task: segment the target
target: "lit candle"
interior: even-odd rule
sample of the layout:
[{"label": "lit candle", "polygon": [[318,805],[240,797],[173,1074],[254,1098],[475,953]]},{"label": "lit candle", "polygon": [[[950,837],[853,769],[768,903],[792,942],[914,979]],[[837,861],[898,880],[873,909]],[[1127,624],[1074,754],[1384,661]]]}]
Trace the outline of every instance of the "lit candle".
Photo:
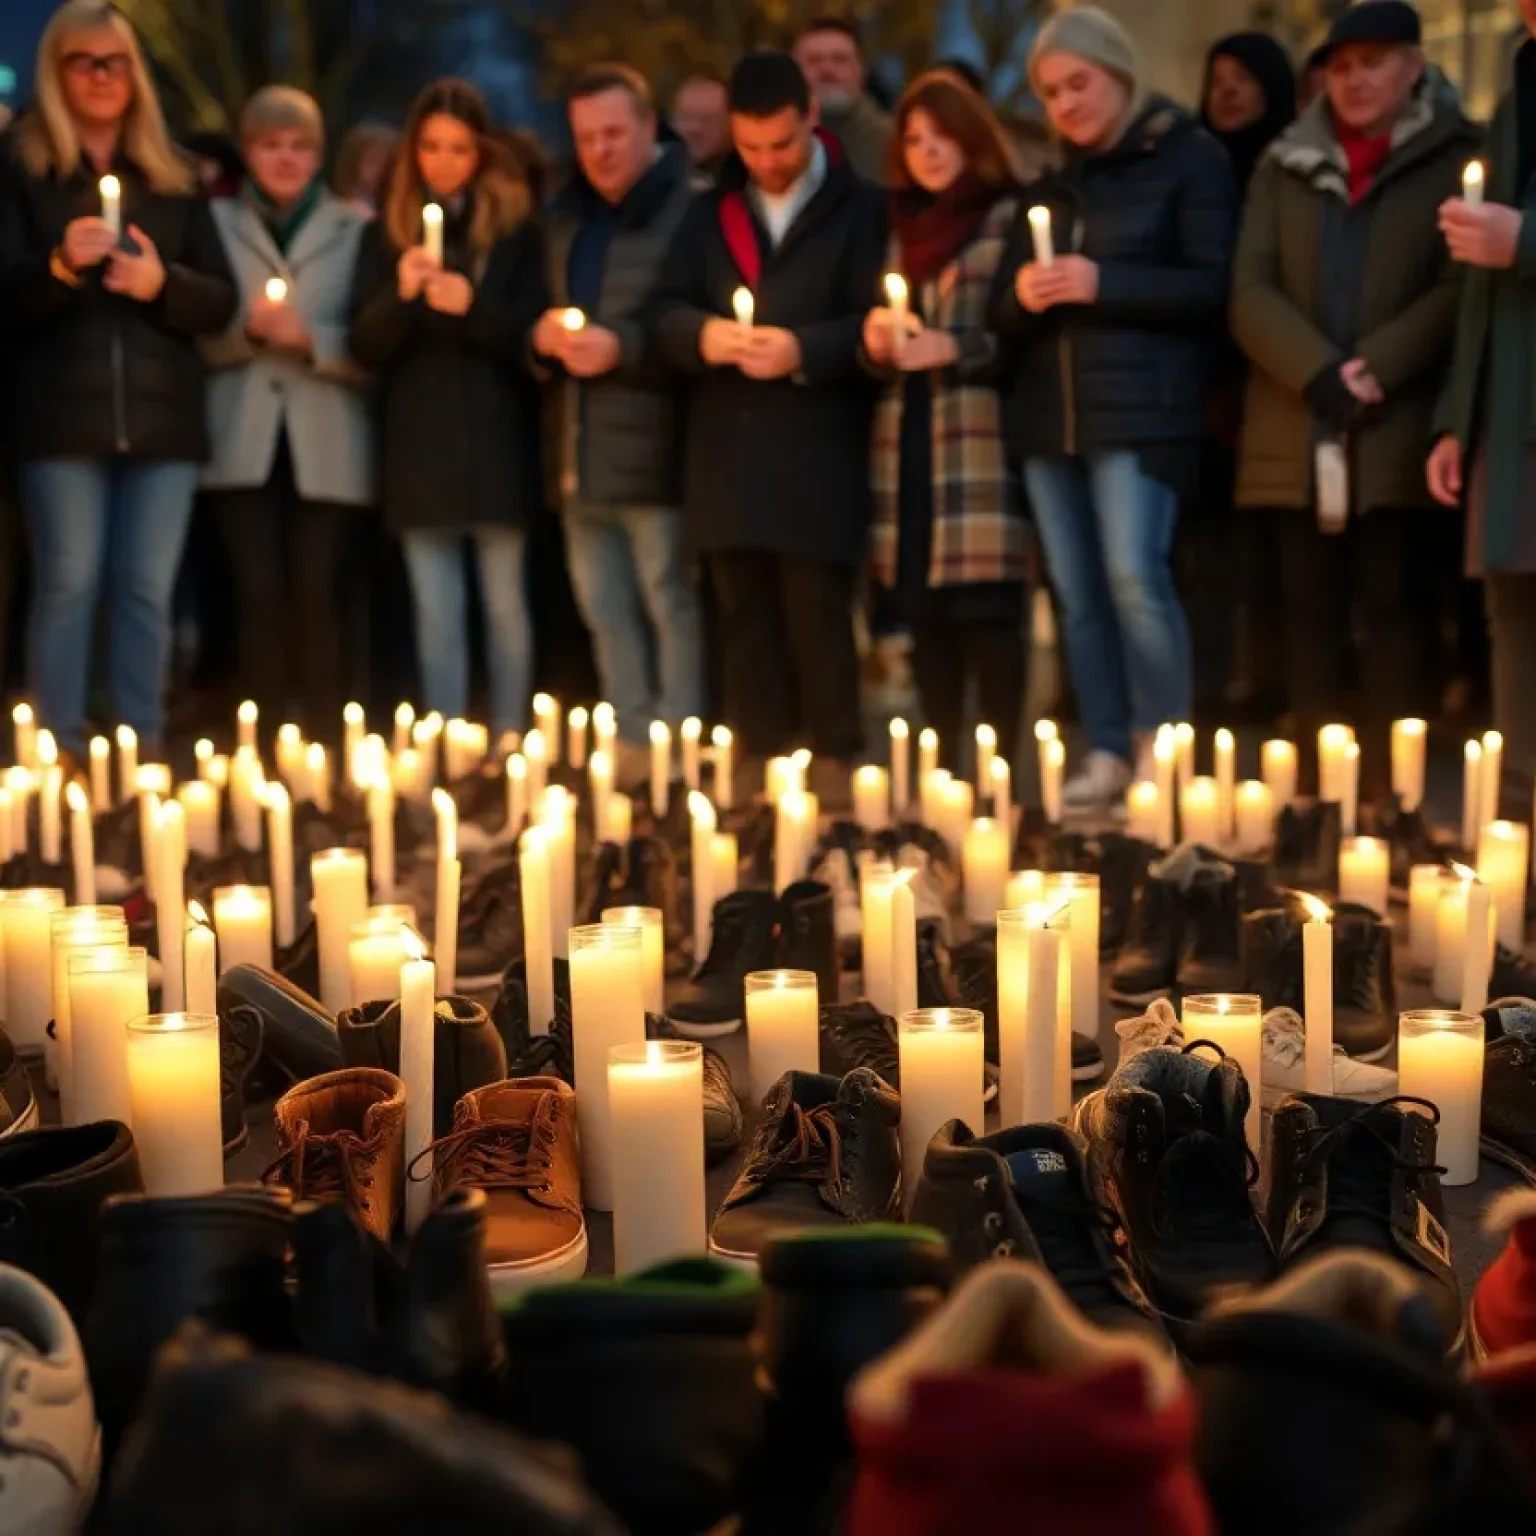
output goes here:
[{"label": "lit candle", "polygon": [[295,777],[303,772],[304,760],[304,739],[298,726],[290,721],[279,726],[274,739],[274,752],[279,777],[291,790]]},{"label": "lit candle", "polygon": [[890,906],[892,1005],[895,1016],[911,1012],[917,1008],[917,967],[915,900],[911,884],[912,870],[901,870],[891,890]]},{"label": "lit candle", "polygon": [[1314,896],[1305,893],[1302,897],[1309,919],[1303,926],[1304,991],[1304,1087],[1307,1092],[1331,1096],[1334,1092],[1333,1067],[1334,1028],[1333,985],[1333,933],[1330,909]]},{"label": "lit candle", "polygon": [[1467,740],[1464,749],[1463,803],[1461,846],[1468,851],[1475,849],[1482,820],[1480,810],[1482,745],[1476,740]]},{"label": "lit candle", "polygon": [[236,711],[237,727],[237,750],[244,747],[256,751],[259,714],[258,707],[254,700],[248,699],[241,702]]},{"label": "lit candle", "polygon": [[442,268],[444,259],[444,215],[442,207],[433,201],[424,205],[422,212],[422,245],[428,259],[436,266]]},{"label": "lit candle", "polygon": [[101,201],[101,218],[114,242],[120,241],[123,232],[122,217],[122,187],[119,178],[111,173],[100,177],[98,188]]},{"label": "lit candle", "polygon": [[1463,199],[1471,207],[1481,207],[1484,201],[1485,189],[1485,171],[1482,161],[1473,158],[1464,169],[1462,179]]},{"label": "lit candle", "polygon": [[701,745],[702,723],[696,715],[683,719],[679,733],[681,762],[684,785],[688,791],[699,790],[701,783]]},{"label": "lit candle", "polygon": [[412,732],[415,722],[415,710],[409,702],[402,702],[395,709],[393,719],[393,751],[398,753],[412,745],[413,739]]},{"label": "lit candle", "polygon": [[594,750],[606,752],[611,759],[614,754],[617,732],[616,714],[610,702],[600,702],[594,706],[591,715]]},{"label": "lit candle", "polygon": [[909,310],[909,290],[906,280],[899,272],[886,273],[884,284],[888,308],[891,315],[891,343],[893,359],[900,360],[907,335],[907,321]]},{"label": "lit candle", "polygon": [[1183,841],[1202,844],[1214,850],[1218,845],[1218,793],[1215,779],[1204,776],[1197,776],[1189,781],[1182,790],[1180,807]]},{"label": "lit candle", "polygon": [[1035,262],[1042,266],[1050,266],[1054,260],[1054,249],[1052,235],[1052,219],[1050,209],[1043,205],[1036,205],[1029,208],[1028,215],[1032,236]]},{"label": "lit candle", "polygon": [[624,906],[605,909],[600,916],[603,923],[639,928],[641,932],[641,972],[645,1012],[661,1016],[665,1011],[664,996],[665,931],[663,914],[660,908],[640,906]]},{"label": "lit candle", "polygon": [[734,833],[717,833],[712,838],[710,844],[710,882],[713,901],[717,902],[737,890],[739,857],[737,839]]},{"label": "lit candle", "polygon": [[93,736],[89,744],[89,775],[93,813],[100,814],[110,809],[112,804],[111,783],[111,747],[106,737]]},{"label": "lit candle", "polygon": [[352,993],[348,948],[353,928],[366,920],[368,901],[367,860],[362,851],[338,847],[321,851],[311,856],[312,909],[316,930],[322,1004],[334,1014],[351,1005]]},{"label": "lit candle", "polygon": [[57,747],[51,731],[43,730],[37,733],[33,747],[38,787],[40,857],[45,864],[56,865],[62,862],[62,838],[61,811],[63,776],[58,764]]},{"label": "lit candle", "polygon": [[[416,932],[405,926],[398,935],[403,959],[398,980],[398,993],[401,1003],[399,1046],[400,1077],[405,1089],[404,1158],[407,1169],[432,1146],[434,1127],[434,1072],[437,972]],[[406,1230],[414,1234],[429,1211],[434,1197],[430,1166],[424,1169],[425,1177],[406,1180]]]},{"label": "lit candle", "polygon": [[[402,968],[410,957],[403,935],[410,925],[409,910],[392,903],[369,909],[369,915],[351,929],[348,948],[352,1007],[371,1002],[398,1000]],[[221,968],[228,969],[227,960]]]},{"label": "lit candle", "polygon": [[528,803],[530,807],[540,804],[548,781],[548,756],[546,740],[541,730],[534,728],[527,733],[521,746],[526,768]]},{"label": "lit candle", "polygon": [[1424,794],[1427,724],[1423,719],[1406,718],[1393,721],[1390,740],[1392,789],[1404,811],[1415,811],[1421,806]]},{"label": "lit candle", "polygon": [[1409,870],[1409,961],[1415,970],[1427,975],[1432,971],[1435,959],[1437,914],[1442,893],[1454,877],[1441,864],[1419,864]]},{"label": "lit candle", "polygon": [[718,824],[714,807],[702,791],[689,791],[687,799],[690,817],[690,859],[693,930],[693,946],[695,965],[702,964],[708,950],[713,905],[714,901],[711,860],[711,844]]},{"label": "lit candle", "polygon": [[213,901],[213,916],[220,954],[220,975],[238,964],[248,964],[270,970],[273,963],[272,903],[270,890],[266,887],[236,885],[215,889]]},{"label": "lit candle", "polygon": [[616,794],[609,798],[606,808],[606,821],[601,840],[623,847],[630,842],[632,834],[633,802],[627,794]]},{"label": "lit candle", "polygon": [[1492,890],[1479,879],[1467,884],[1460,1006],[1463,1013],[1480,1014],[1488,1004],[1488,990],[1492,956],[1492,944],[1487,937],[1495,929]]},{"label": "lit candle", "polygon": [[131,726],[121,725],[116,728],[115,736],[118,753],[119,779],[119,803],[125,803],[137,794],[138,741],[136,733]]},{"label": "lit candle", "polygon": [[[1484,824],[1499,819],[1502,770],[1503,736],[1497,731],[1487,731],[1483,737],[1480,769],[1481,777],[1479,796],[1479,823]],[[1466,845],[1471,849],[1476,847],[1476,842]]]},{"label": "lit candle", "polygon": [[1009,837],[1003,826],[992,818],[977,818],[971,822],[965,833],[962,846],[962,860],[965,916],[973,926],[990,927],[996,923],[998,912],[1003,908],[1009,871]]},{"label": "lit candle", "polygon": [[521,835],[519,856],[521,901],[524,935],[526,982],[528,995],[530,1031],[538,1035],[548,1034],[554,1016],[553,941],[548,836],[543,828],[531,827]]},{"label": "lit candle", "polygon": [[910,803],[910,735],[908,723],[900,717],[891,719],[889,727],[890,757],[890,798],[897,820],[902,819]]},{"label": "lit candle", "polygon": [[450,996],[456,989],[456,956],[461,875],[462,871],[458,853],[458,819],[456,802],[445,790],[435,789],[432,796],[437,835],[436,894],[434,913],[434,945],[440,990]]},{"label": "lit candle", "polygon": [[1239,854],[1250,855],[1261,854],[1272,845],[1275,820],[1271,787],[1262,780],[1246,780],[1237,787],[1235,804],[1236,820],[1236,848]]},{"label": "lit candle", "polygon": [[[177,1012],[185,1007],[183,952],[186,844],[185,816],[180,801],[170,800],[160,806],[155,818],[154,837],[157,862],[156,897],[156,920],[161,968],[161,1006],[164,1011]],[[291,902],[292,856],[290,835],[288,857]]]},{"label": "lit candle", "polygon": [[217,942],[205,911],[199,902],[191,901],[187,908],[188,921],[184,927],[185,965],[185,986],[188,1012],[216,1012],[217,976]]},{"label": "lit candle", "polygon": [[563,329],[572,334],[578,333],[585,329],[587,322],[587,317],[581,307],[569,306],[562,310],[560,316],[560,323]]},{"label": "lit candle", "polygon": [[291,798],[281,783],[268,785],[266,801],[275,943],[286,951],[296,938],[296,897]]},{"label": "lit candle", "polygon": [[[645,1043],[644,1002],[641,961],[642,937],[639,927],[599,923],[571,929],[569,937],[574,1069],[583,1169],[583,1201],[594,1210],[614,1209],[614,1157],[608,1089],[607,1063],[613,1047]],[[690,1123],[697,1129],[702,1123],[697,1114]]]},{"label": "lit candle", "polygon": [[1132,783],[1127,795],[1127,834],[1132,838],[1156,845],[1160,838],[1161,818],[1159,787],[1152,779]]},{"label": "lit candle", "polygon": [[73,782],[67,787],[66,796],[70,812],[70,838],[73,868],[74,896],[76,905],[89,907],[95,903],[96,885],[94,859],[94,831],[90,808],[85,792],[78,783]]},{"label": "lit candle", "polygon": [[1183,999],[1181,1020],[1186,1042],[1206,1041],[1217,1046],[1242,1069],[1249,1090],[1250,1102],[1245,1124],[1248,1147],[1257,1158],[1261,1148],[1262,1077],[1262,1001],[1258,995],[1217,993],[1190,995]]},{"label": "lit candle", "polygon": [[1063,785],[1065,758],[1065,745],[1060,739],[1052,739],[1042,744],[1041,750],[1042,766],[1042,804],[1046,820],[1051,825],[1059,825],[1063,815]]},{"label": "lit candle", "polygon": [[13,728],[14,760],[17,765],[28,768],[35,766],[37,759],[37,733],[34,711],[29,704],[22,702],[15,705],[12,711]]},{"label": "lit candle", "polygon": [[991,764],[995,756],[997,748],[997,733],[991,725],[983,723],[975,727],[976,779],[977,794],[986,795],[989,789]]},{"label": "lit candle", "polygon": [[1011,787],[1011,770],[1008,762],[1000,756],[994,756],[990,765],[989,776],[993,819],[1003,827],[1011,845],[1014,827]]},{"label": "lit candle", "polygon": [[366,728],[366,714],[362,705],[354,700],[344,705],[343,717],[342,765],[345,772],[350,775],[352,761],[365,738]]},{"label": "lit candle", "polygon": [[1158,793],[1158,806],[1160,817],[1160,830],[1154,841],[1159,848],[1170,849],[1174,846],[1177,803],[1176,796],[1178,745],[1172,725],[1163,724],[1154,735],[1153,750],[1154,770]]},{"label": "lit candle", "polygon": [[[951,1119],[958,1119],[979,1136],[984,1125],[984,1049],[982,1013],[972,1009],[937,1008],[904,1012],[898,1019],[898,1048],[901,1091],[900,1140],[903,1167],[922,1170],[929,1144],[936,1132]],[[917,1177],[907,1182],[907,1204],[916,1192]]]},{"label": "lit candle", "polygon": [[320,811],[329,813],[331,806],[331,776],[324,746],[318,742],[307,745],[304,760],[309,796]]},{"label": "lit candle", "polygon": [[1344,748],[1342,773],[1343,793],[1340,822],[1342,836],[1354,837],[1358,830],[1360,748],[1357,742],[1351,740]]},{"label": "lit candle", "polygon": [[711,737],[714,753],[713,791],[716,805],[722,810],[730,809],[733,805],[733,740],[731,731],[726,726],[717,726],[712,729]]},{"label": "lit candle", "polygon": [[519,751],[508,755],[505,768],[506,788],[506,820],[504,836],[513,840],[520,834],[527,819],[527,761]]},{"label": "lit candle", "polygon": [[1366,837],[1347,837],[1340,844],[1338,883],[1339,899],[1343,902],[1352,902],[1368,908],[1382,918],[1386,918],[1390,878],[1390,850],[1386,840]]},{"label": "lit candle", "polygon": [[370,867],[376,900],[387,901],[392,898],[396,888],[395,865],[395,800],[393,787],[387,776],[380,775],[368,787],[367,805],[370,839]]},{"label": "lit candle", "polygon": [[1177,781],[1182,791],[1194,779],[1196,737],[1193,725],[1187,722],[1174,724],[1173,735],[1177,773]]},{"label": "lit candle", "polygon": [[1065,1026],[1067,1046],[1066,1068],[1070,1092],[1071,958],[1067,936],[1071,926],[1070,908],[1053,908],[1040,900],[1002,911],[997,915],[998,1013],[1000,1072],[998,1107],[1001,1128],[1055,1119],[1058,1099],[1058,1059]]},{"label": "lit candle", "polygon": [[[8,861],[16,851],[14,840],[15,829],[13,811],[13,799],[11,789],[0,783],[0,865]],[[25,773],[26,770],[14,769],[7,772],[7,778],[11,772]],[[25,804],[24,794],[21,803]],[[25,851],[24,845],[21,851]]]},{"label": "lit candle", "polygon": [[224,1187],[218,1016],[175,1011],[139,1016],[126,1024],[126,1065],[135,1144],[147,1196],[178,1197],[205,1194]]},{"label": "lit candle", "polygon": [[133,1113],[127,1063],[127,1023],[148,1013],[147,951],[138,946],[119,949],[89,949],[71,955],[67,961],[70,992],[70,1052],[76,1124],[86,1124],[101,1120],[117,1120],[133,1127]]},{"label": "lit candle", "polygon": [[1460,1186],[1475,1182],[1478,1175],[1485,1040],[1483,1020],[1475,1015],[1445,1010],[1419,1010],[1402,1013],[1399,1020],[1398,1091],[1403,1096],[1428,1100],[1440,1111],[1434,1160],[1442,1166],[1441,1185]]},{"label": "lit candle", "polygon": [[[970,782],[948,777],[938,789],[939,830],[952,853],[961,849],[974,812],[974,792]],[[807,847],[807,855],[814,844],[814,825],[811,840]]]},{"label": "lit candle", "polygon": [[948,770],[936,769],[921,776],[919,787],[920,817],[922,825],[937,830],[941,829],[943,824],[942,791],[952,777]]},{"label": "lit candle", "polygon": [[892,900],[899,875],[887,864],[865,866],[860,873],[862,988],[864,995],[882,1014],[891,1015],[894,1010],[894,980],[892,960]]},{"label": "lit candle", "polygon": [[41,1056],[46,1042],[46,1027],[52,1015],[51,933],[53,917],[66,905],[63,890],[51,888],[22,888],[0,892],[0,928],[3,932],[6,1011],[4,1019],[5,1032],[23,1057]]},{"label": "lit candle", "polygon": [[[1436,916],[1436,940],[1431,992],[1438,1003],[1458,1007],[1465,990],[1469,936],[1468,915],[1470,892],[1476,881],[1475,872],[1466,866],[1455,863],[1453,870],[1455,878],[1443,888]],[[1485,941],[1488,954],[1484,967],[1490,964],[1496,935],[1491,910],[1486,915]]]},{"label": "lit candle", "polygon": [[767,970],[748,973],[744,981],[750,1093],[754,1101],[760,1101],[780,1078],[790,1071],[819,1072],[819,999],[816,973],[802,970]]},{"label": "lit candle", "polygon": [[29,820],[28,811],[34,778],[29,770],[17,766],[6,770],[4,782],[8,795],[6,803],[9,813],[9,837],[12,854],[26,854],[29,848]]},{"label": "lit candle", "polygon": [[205,770],[201,776],[221,791],[226,790],[229,782],[230,760],[227,754],[214,754],[204,766]]},{"label": "lit candle", "polygon": [[1343,804],[1345,796],[1345,760],[1346,748],[1353,740],[1353,733],[1350,727],[1340,724],[1328,724],[1321,727],[1318,733],[1319,781],[1319,798],[1322,802]]},{"label": "lit candle", "polygon": [[1288,740],[1273,739],[1264,742],[1261,749],[1261,777],[1270,789],[1276,814],[1290,806],[1295,798],[1298,766],[1298,755],[1295,743]]},{"label": "lit candle", "polygon": [[563,788],[553,786],[547,790],[541,816],[541,825],[546,833],[550,862],[552,936],[555,956],[562,956],[569,931],[574,922],[575,898],[574,800]]},{"label": "lit candle", "polygon": [[918,771],[920,784],[938,770],[938,754],[939,744],[937,732],[929,726],[919,733],[918,744]]},{"label": "lit candle", "polygon": [[1217,801],[1217,831],[1220,845],[1224,845],[1232,839],[1235,827],[1235,739],[1232,732],[1224,727],[1214,733],[1214,760]]},{"label": "lit candle", "polygon": [[769,801],[777,801],[783,794],[800,791],[803,787],[796,764],[791,756],[776,756],[768,759],[765,764],[764,794]]},{"label": "lit candle", "polygon": [[744,286],[738,286],[733,293],[732,304],[736,322],[742,330],[750,330],[754,324],[755,302],[751,290]]},{"label": "lit candle", "polygon": [[249,852],[258,852],[262,845],[261,814],[261,792],[265,780],[260,760],[253,746],[243,745],[237,749],[231,765],[229,793],[230,809],[238,847]]},{"label": "lit candle", "polygon": [[[1078,872],[1046,873],[1044,880],[1044,899],[1052,908],[1070,905],[1070,934],[1072,1001],[1071,1028],[1091,1038],[1097,1038],[1100,1031],[1099,987],[1101,903],[1100,877],[1096,874]],[[1059,1105],[1057,1115],[1066,1113]]]},{"label": "lit candle", "polygon": [[155,826],[161,802],[170,794],[171,780],[170,770],[161,764],[142,764],[136,772],[141,853],[146,891],[152,900],[156,899],[159,870],[159,861],[155,852]]},{"label": "lit candle", "polygon": [[1492,892],[1499,942],[1518,952],[1524,946],[1526,893],[1529,880],[1529,830],[1525,825],[1502,820],[1484,822],[1480,830],[1477,846],[1477,876]]},{"label": "lit candle", "polygon": [[870,832],[879,831],[890,825],[890,801],[889,778],[886,770],[874,765],[863,765],[852,773],[852,795],[855,819],[861,827]]},{"label": "lit candle", "polygon": [[72,955],[87,952],[127,950],[128,944],[127,922],[122,907],[99,907],[87,905],[67,908],[53,916],[51,924],[51,995],[54,1029],[49,1048],[60,1100],[60,1122],[65,1125],[76,1124],[71,1032],[70,985],[69,961]]},{"label": "lit candle", "polygon": [[1004,909],[1009,910],[1019,910],[1045,901],[1044,873],[1037,869],[1026,869],[1013,872],[1010,876],[1005,891]]},{"label": "lit candle", "polygon": [[[669,1040],[616,1044],[608,1049],[605,1088],[612,1148],[611,1177],[615,1273],[632,1275],[662,1262],[703,1255],[707,1250],[705,1155],[703,1124],[702,1046],[690,1042]],[[578,1116],[586,1115],[585,1100],[578,1105]]]},{"label": "lit candle", "polygon": [[779,796],[775,804],[774,889],[781,893],[790,885],[801,879],[814,844],[816,823],[811,796],[799,791],[791,791]]},{"label": "lit candle", "polygon": [[651,804],[653,815],[658,819],[665,818],[668,809],[671,772],[671,730],[664,721],[655,720],[650,723],[649,732],[651,760],[650,780],[651,784]]},{"label": "lit candle", "polygon": [[589,716],[586,707],[577,705],[570,710],[567,719],[567,759],[571,769],[579,771],[587,765],[587,735]]}]

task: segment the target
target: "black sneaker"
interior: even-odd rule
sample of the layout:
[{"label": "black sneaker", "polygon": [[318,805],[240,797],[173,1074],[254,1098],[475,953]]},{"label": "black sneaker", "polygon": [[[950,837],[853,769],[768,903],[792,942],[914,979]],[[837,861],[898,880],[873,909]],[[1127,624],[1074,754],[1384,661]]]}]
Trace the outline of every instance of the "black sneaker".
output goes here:
[{"label": "black sneaker", "polygon": [[590,923],[600,923],[604,911],[614,907],[637,906],[656,908],[662,912],[669,943],[676,925],[676,914],[680,911],[678,871],[672,853],[664,840],[658,837],[633,837],[626,846],[603,844],[598,864],[598,874],[586,920]]},{"label": "black sneaker", "polygon": [[1392,931],[1390,925],[1367,907],[1351,903],[1339,903],[1334,912],[1334,1037],[1349,1056],[1368,1062],[1378,1061],[1390,1053],[1397,1041],[1397,1013],[1392,957]]},{"label": "black sneaker", "polygon": [[936,1229],[946,1236],[958,1271],[963,1272],[996,1256],[1011,1256],[1043,1264],[1089,1321],[1104,1328],[1133,1328],[1166,1337],[1154,1308],[1132,1275],[1117,1241],[1120,1224],[1079,1136],[1055,1123],[1018,1126],[979,1139],[958,1119],[939,1129],[929,1145],[909,1219]]},{"label": "black sneaker", "polygon": [[899,1089],[899,1056],[895,1021],[867,1000],[849,1004],[823,1004],[819,1011],[819,1064],[821,1073],[839,1080],[860,1068],[874,1072],[892,1089]]},{"label": "black sneaker", "polygon": [[786,969],[811,971],[817,976],[819,997],[831,1001],[838,999],[840,971],[836,927],[834,894],[831,888],[819,881],[806,879],[791,884],[780,896],[781,913],[779,923],[780,947],[778,965]]},{"label": "black sneaker", "polygon": [[1196,1319],[1214,1298],[1234,1287],[1261,1283],[1275,1274],[1275,1253],[1249,1193],[1258,1176],[1258,1161],[1247,1145],[1244,1126],[1250,1091],[1236,1062],[1226,1059],[1214,1063],[1167,1046],[1139,1052],[1121,1065],[1108,1084],[1076,1105],[1072,1126],[1087,1142],[1104,1184],[1112,1193],[1129,1238],[1131,1267],[1154,1305],[1177,1327]]},{"label": "black sneaker", "polygon": [[342,1068],[343,1061],[335,1017],[321,1002],[279,975],[259,966],[242,964],[231,967],[218,978],[217,1007],[221,1015],[247,1005],[261,1015],[262,1059],[290,1082],[297,1082]]},{"label": "black sneaker", "polygon": [[1147,878],[1150,866],[1158,858],[1158,850],[1150,843],[1113,831],[1102,833],[1098,840],[1101,912],[1100,917],[1100,955],[1105,958],[1117,955],[1126,941],[1138,894]]},{"label": "black sneaker", "polygon": [[1118,1004],[1139,1008],[1172,990],[1176,977],[1184,916],[1183,892],[1173,883],[1149,874],[1133,907],[1124,942],[1110,975],[1109,998]]},{"label": "black sneaker", "polygon": [[1423,864],[1440,863],[1453,849],[1436,838],[1421,808],[1410,811],[1404,811],[1394,795],[1375,807],[1371,829],[1373,835],[1389,844],[1390,882],[1393,891],[1406,893],[1412,867]]},{"label": "black sneaker", "polygon": [[219,1035],[223,1153],[226,1161],[249,1142],[249,1129],[246,1122],[245,1085],[261,1052],[263,1033],[262,1017],[258,1009],[248,1005],[238,1005],[219,1011]]},{"label": "black sneaker", "polygon": [[[744,1118],[727,1062],[718,1051],[704,1045],[702,1052],[703,1104],[706,1161],[711,1165],[725,1159],[741,1145],[744,1132]],[[646,1038],[660,1040],[681,1038],[670,1020],[662,1015],[648,1014],[646,1018]]]},{"label": "black sneaker", "polygon": [[1301,1093],[1287,1098],[1273,1115],[1267,1220],[1283,1269],[1321,1252],[1341,1248],[1367,1248],[1409,1267],[1432,1296],[1440,1324],[1457,1353],[1461,1350],[1464,1324],[1462,1299],[1452,1263],[1442,1192],[1435,1160],[1437,1112],[1425,1101],[1402,1097],[1364,1106],[1355,1101]]},{"label": "black sneaker", "polygon": [[769,891],[749,890],[735,892],[713,904],[710,951],[691,979],[667,1007],[668,1016],[684,1037],[701,1040],[727,1034],[738,1028],[744,1015],[744,977],[752,971],[777,968],[781,965],[778,928],[782,911],[778,899]]},{"label": "black sneaker", "polygon": [[716,1216],[709,1239],[710,1255],[738,1264],[753,1265],[769,1237],[816,1227],[834,1227],[901,1218],[901,1170],[898,1134],[900,1107],[897,1094],[874,1073],[860,1068],[840,1081],[827,1075],[792,1072],[782,1077],[765,1098],[762,1120],[748,1150],[743,1167]]},{"label": "black sneaker", "polygon": [[1302,929],[1307,911],[1298,897],[1288,894],[1282,905],[1248,914],[1242,921],[1242,992],[1260,995],[1265,1012],[1283,1007],[1301,1014],[1304,1010],[1304,962]]},{"label": "black sneaker", "polygon": [[1242,978],[1240,896],[1235,874],[1229,865],[1212,863],[1195,870],[1185,897],[1184,917],[1175,982],[1178,991],[1184,995],[1236,991]]},{"label": "black sneaker", "polygon": [[1518,1172],[1530,1185],[1536,1185],[1536,1033],[1508,1032],[1491,1041],[1486,1048],[1482,1096],[1481,1149],[1485,1156]]},{"label": "black sneaker", "polygon": [[1296,802],[1282,810],[1277,819],[1273,861],[1276,881],[1283,886],[1316,889],[1332,889],[1336,886],[1342,833],[1342,807],[1335,802]]}]

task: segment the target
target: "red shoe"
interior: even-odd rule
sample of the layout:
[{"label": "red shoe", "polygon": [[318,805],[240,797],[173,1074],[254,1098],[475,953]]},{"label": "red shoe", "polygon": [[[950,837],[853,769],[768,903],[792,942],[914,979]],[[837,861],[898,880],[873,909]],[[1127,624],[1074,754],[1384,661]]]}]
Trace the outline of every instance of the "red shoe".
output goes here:
[{"label": "red shoe", "polygon": [[849,1418],[858,1456],[857,1477],[845,1515],[844,1536],[939,1536],[1019,1529],[1023,1509],[1031,1530],[1072,1532],[1074,1536],[1207,1536],[1216,1529],[1192,1464],[1194,1407],[1175,1356],[1135,1334],[1104,1332],[1080,1316],[1044,1269],[1017,1260],[996,1260],[973,1271],[940,1309],[902,1343],[861,1372],[849,1390]]},{"label": "red shoe", "polygon": [[1511,1190],[1498,1197],[1489,1208],[1487,1224],[1492,1230],[1509,1232],[1503,1250],[1478,1282],[1471,1306],[1471,1337],[1476,1358],[1486,1359],[1526,1345],[1536,1345],[1536,1190]]}]

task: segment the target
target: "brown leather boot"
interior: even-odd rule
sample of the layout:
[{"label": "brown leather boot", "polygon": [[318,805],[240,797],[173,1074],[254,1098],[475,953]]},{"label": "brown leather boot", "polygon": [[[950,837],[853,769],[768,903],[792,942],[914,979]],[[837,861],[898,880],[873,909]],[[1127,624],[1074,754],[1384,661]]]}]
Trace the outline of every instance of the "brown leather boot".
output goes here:
[{"label": "brown leather boot", "polygon": [[349,1068],[316,1076],[292,1088],[274,1105],[279,1156],[266,1175],[267,1181],[288,1185],[296,1199],[347,1202],[364,1228],[386,1244],[391,1240],[403,1203],[405,1086],[394,1074],[370,1068]]}]

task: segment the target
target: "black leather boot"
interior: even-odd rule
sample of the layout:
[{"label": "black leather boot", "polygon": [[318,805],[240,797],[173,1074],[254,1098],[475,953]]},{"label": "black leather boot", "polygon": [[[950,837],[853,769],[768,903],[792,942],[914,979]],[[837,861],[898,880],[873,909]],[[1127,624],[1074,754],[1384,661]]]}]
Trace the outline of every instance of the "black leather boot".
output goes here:
[{"label": "black leather boot", "polygon": [[294,1260],[296,1279],[294,1322],[298,1350],[309,1357],[369,1373],[382,1373],[386,1363],[381,1319],[393,1314],[403,1278],[396,1263],[379,1241],[363,1229],[348,1203],[341,1201],[303,1201],[295,1207]]},{"label": "black leather boot", "polygon": [[[710,951],[689,982],[668,1005],[668,1015],[681,1033],[691,1038],[708,1038],[735,1030],[744,1016],[744,978],[749,972],[782,966],[779,927],[782,915],[781,903],[769,890],[743,890],[724,897],[713,906]],[[826,923],[830,931],[832,920],[829,896]]]},{"label": "black leather boot", "polygon": [[830,888],[818,881],[802,880],[791,884],[781,895],[782,914],[780,924],[780,965],[785,968],[811,971],[818,977],[818,997],[830,1001],[838,1000],[839,974],[834,897]]},{"label": "black leather boot", "polygon": [[1336,888],[1342,828],[1342,809],[1336,802],[1296,802],[1281,811],[1276,824],[1276,837],[1273,860],[1276,882],[1282,886],[1329,890]]},{"label": "black leather boot", "polygon": [[236,965],[224,973],[218,981],[217,1006],[221,1014],[243,1005],[253,1007],[262,1019],[262,1059],[276,1068],[282,1077],[294,1083],[344,1066],[334,1015],[315,998],[272,971],[250,965]]}]

